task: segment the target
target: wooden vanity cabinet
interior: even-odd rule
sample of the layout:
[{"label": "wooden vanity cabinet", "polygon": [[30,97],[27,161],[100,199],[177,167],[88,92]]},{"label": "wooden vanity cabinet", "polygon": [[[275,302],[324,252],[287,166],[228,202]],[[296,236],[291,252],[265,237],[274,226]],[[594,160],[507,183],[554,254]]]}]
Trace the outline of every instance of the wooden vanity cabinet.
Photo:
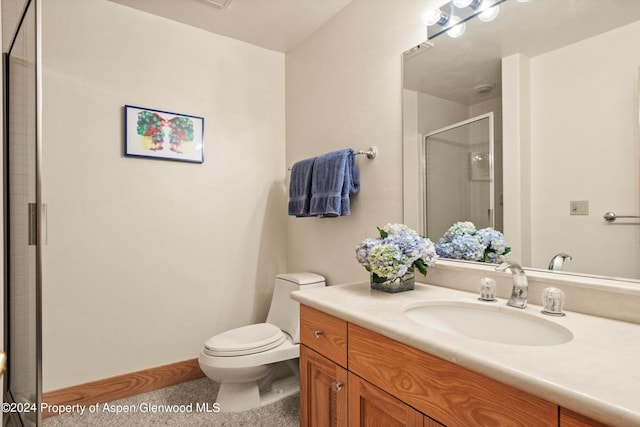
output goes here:
[{"label": "wooden vanity cabinet", "polygon": [[301,426],[310,427],[345,427],[349,424],[347,418],[348,409],[347,342],[347,322],[306,306],[300,305],[300,369],[300,416]]},{"label": "wooden vanity cabinet", "polygon": [[561,407],[560,410],[560,427],[609,427],[604,424],[589,418],[583,415],[574,412],[565,408]]},{"label": "wooden vanity cabinet", "polygon": [[460,426],[578,427],[603,425],[525,392],[371,331],[301,304],[301,396],[300,415],[302,427],[415,426],[427,427]]}]

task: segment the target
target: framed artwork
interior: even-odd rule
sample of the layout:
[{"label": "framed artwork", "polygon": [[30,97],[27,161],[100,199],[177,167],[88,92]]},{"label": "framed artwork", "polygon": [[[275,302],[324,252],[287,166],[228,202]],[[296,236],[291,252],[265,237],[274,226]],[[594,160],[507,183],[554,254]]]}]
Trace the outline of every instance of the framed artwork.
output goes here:
[{"label": "framed artwork", "polygon": [[124,105],[125,127],[125,155],[130,156],[201,163],[204,161],[204,148],[203,144],[204,126],[204,118],[195,116],[133,106]]}]

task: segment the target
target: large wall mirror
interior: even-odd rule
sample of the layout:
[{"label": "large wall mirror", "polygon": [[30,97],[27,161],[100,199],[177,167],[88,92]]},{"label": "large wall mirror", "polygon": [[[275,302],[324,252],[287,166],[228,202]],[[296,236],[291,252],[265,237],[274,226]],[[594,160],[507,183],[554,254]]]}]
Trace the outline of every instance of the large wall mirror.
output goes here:
[{"label": "large wall mirror", "polygon": [[[403,54],[403,97],[404,221],[436,241],[442,236],[443,230],[427,225],[439,221],[441,217],[429,219],[434,203],[452,212],[450,198],[457,200],[470,197],[457,189],[434,190],[427,180],[431,171],[425,155],[431,142],[427,136],[480,116],[492,116],[493,126],[491,148],[458,144],[456,149],[464,151],[461,163],[454,163],[450,154],[436,160],[439,170],[461,169],[461,175],[471,186],[470,195],[480,195],[472,186],[490,180],[492,195],[480,213],[492,218],[495,228],[503,232],[512,252],[509,258],[529,268],[549,270],[552,257],[561,253],[572,256],[554,267],[559,274],[580,274],[611,277],[633,281],[640,281],[640,218],[621,218],[640,215],[639,180],[639,138],[638,85],[640,61],[640,0],[507,0],[500,4],[500,12],[495,20],[486,23],[474,18],[466,22],[466,32],[456,39],[442,34]],[[602,217],[607,212],[615,212],[619,218],[611,223]],[[454,142],[440,138],[439,144],[454,147]],[[471,220],[472,215],[461,214],[460,221]]]}]

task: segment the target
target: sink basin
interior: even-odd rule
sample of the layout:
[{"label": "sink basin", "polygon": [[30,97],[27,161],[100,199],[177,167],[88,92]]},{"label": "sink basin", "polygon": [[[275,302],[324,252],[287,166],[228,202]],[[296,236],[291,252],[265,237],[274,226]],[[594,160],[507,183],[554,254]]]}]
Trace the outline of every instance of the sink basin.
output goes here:
[{"label": "sink basin", "polygon": [[549,346],[562,344],[571,341],[573,336],[570,330],[549,320],[507,306],[491,305],[491,303],[479,303],[459,301],[425,301],[408,305],[404,309],[405,315],[417,322],[429,327],[445,332],[476,339],[514,345],[529,346]]}]

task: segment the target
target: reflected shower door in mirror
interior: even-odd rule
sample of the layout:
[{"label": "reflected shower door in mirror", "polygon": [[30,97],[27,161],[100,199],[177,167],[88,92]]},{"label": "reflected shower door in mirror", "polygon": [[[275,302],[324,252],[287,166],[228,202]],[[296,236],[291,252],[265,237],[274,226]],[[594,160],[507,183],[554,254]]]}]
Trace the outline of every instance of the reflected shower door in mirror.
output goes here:
[{"label": "reflected shower door in mirror", "polygon": [[[564,273],[607,277],[637,282],[640,278],[640,223],[632,218],[608,223],[602,216],[608,211],[629,215],[640,215],[638,72],[640,61],[640,0],[538,0],[526,2],[507,0],[500,4],[500,13],[494,21],[468,20],[464,34],[456,39],[443,34],[403,54],[403,94],[404,220],[410,226],[422,227],[426,213],[421,192],[420,135],[490,111],[495,111],[496,154],[494,158],[496,199],[505,214],[500,222],[496,211],[496,228],[504,233],[508,245],[512,247],[512,257],[527,268],[548,269],[554,256],[561,252],[571,256],[562,267]],[[438,232],[429,232],[429,238],[438,239]],[[476,106],[494,105],[481,111]]]},{"label": "reflected shower door in mirror", "polygon": [[422,149],[424,156],[423,180],[422,185],[425,191],[425,234],[435,241],[445,233],[454,222],[461,221],[472,221],[478,229],[488,227],[496,227],[494,202],[495,197],[493,165],[494,141],[493,111],[428,133],[425,137]]}]

